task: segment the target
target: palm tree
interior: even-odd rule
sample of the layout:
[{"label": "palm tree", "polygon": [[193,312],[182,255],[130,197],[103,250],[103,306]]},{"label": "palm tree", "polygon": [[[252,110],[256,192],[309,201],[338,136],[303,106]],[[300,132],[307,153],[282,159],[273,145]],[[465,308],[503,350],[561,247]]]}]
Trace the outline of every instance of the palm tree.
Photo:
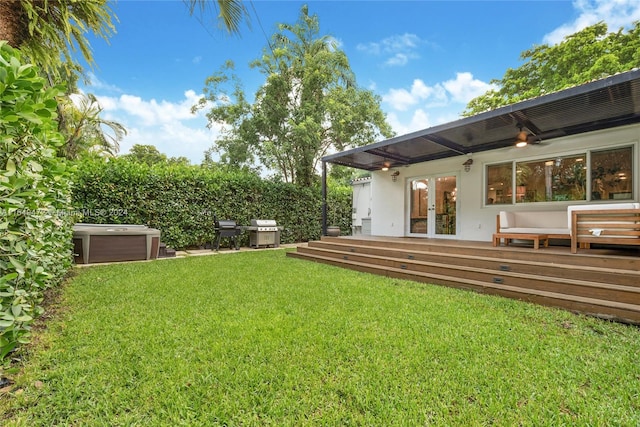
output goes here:
[{"label": "palm tree", "polygon": [[[86,32],[90,31],[106,40],[116,31],[113,21],[117,19],[108,4],[108,0],[0,0],[0,40],[7,40],[9,45],[20,50],[35,63],[39,65],[45,74],[59,75],[61,63],[67,65],[67,70],[80,66],[72,55],[79,50],[88,65],[94,65],[93,57],[88,40],[85,36]],[[246,9],[240,0],[195,0],[184,0],[192,15],[197,8],[204,14],[213,3],[219,14],[217,15],[229,32],[238,33],[242,19],[247,17]]]},{"label": "palm tree", "polygon": [[[106,40],[116,31],[112,20],[118,20],[105,0],[0,0],[0,40],[7,40],[9,45],[22,51],[31,61],[39,66],[51,85],[61,81],[67,82],[67,96],[73,91],[78,74],[82,74],[82,67],[72,55],[79,50],[88,65],[94,65],[92,53],[85,32],[90,31]],[[119,147],[118,143],[126,133],[126,129],[119,123],[102,119],[98,116],[102,110],[93,94],[81,97],[78,107],[67,97],[58,104],[59,129],[65,136],[67,140],[61,154],[68,158],[76,158],[83,152],[96,152],[115,155]],[[198,8],[203,14],[212,3],[219,12],[218,17],[230,33],[238,33],[241,20],[248,15],[244,6],[239,0],[204,0],[184,0],[192,15]],[[103,131],[104,127],[111,129],[112,135]]]},{"label": "palm tree", "polygon": [[120,124],[114,121],[107,120],[101,117],[102,108],[93,94],[86,94],[78,97],[75,103],[66,97],[60,104],[66,127],[63,131],[66,143],[61,148],[60,154],[69,159],[76,159],[83,155],[91,154],[113,156],[119,151],[119,142],[127,133],[126,129]]},{"label": "palm tree", "polygon": [[215,0],[215,2],[211,0],[183,0],[187,6],[191,15],[198,9],[201,16],[207,13],[207,9],[213,6],[214,9],[216,9],[218,18],[227,30],[231,33],[238,34],[241,21],[248,18],[248,14],[246,9],[240,0]]},{"label": "palm tree", "polygon": [[0,39],[7,40],[12,47],[20,49],[32,62],[38,64],[45,74],[59,76],[60,65],[65,63],[69,67],[79,66],[72,54],[79,50],[88,64],[93,65],[93,57],[85,33],[89,31],[106,39],[115,31],[112,18],[117,19],[107,4],[107,0],[78,1],[74,0],[0,0]]}]

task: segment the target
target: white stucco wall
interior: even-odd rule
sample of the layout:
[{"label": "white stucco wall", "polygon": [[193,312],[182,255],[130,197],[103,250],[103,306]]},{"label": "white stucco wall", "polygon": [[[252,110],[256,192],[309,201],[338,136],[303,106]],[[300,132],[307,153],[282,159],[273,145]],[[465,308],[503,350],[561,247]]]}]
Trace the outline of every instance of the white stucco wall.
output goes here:
[{"label": "white stucco wall", "polygon": [[372,235],[397,236],[405,236],[404,230],[405,222],[404,214],[405,210],[404,204],[405,196],[404,198],[405,179],[404,170],[400,170],[400,174],[394,183],[390,174],[394,171],[378,172],[372,173],[371,220]]},{"label": "white stucco wall", "polygon": [[[537,145],[530,145],[524,148],[515,147],[433,161],[384,171],[372,172],[371,203],[371,226],[373,235],[390,236],[408,236],[408,183],[411,179],[443,174],[455,175],[458,179],[457,231],[456,239],[478,241],[490,241],[495,229],[496,216],[500,210],[516,210],[537,211],[566,210],[567,205],[575,205],[581,202],[563,202],[535,203],[508,205],[484,205],[485,180],[484,171],[487,164],[510,160],[523,161],[582,153],[587,149],[614,147],[628,145],[634,145],[634,202],[639,201],[640,173],[638,160],[640,149],[640,125],[632,125],[623,127],[545,141]],[[474,160],[470,172],[465,172],[462,163],[470,157]],[[391,175],[395,170],[400,172],[395,183]]]}]

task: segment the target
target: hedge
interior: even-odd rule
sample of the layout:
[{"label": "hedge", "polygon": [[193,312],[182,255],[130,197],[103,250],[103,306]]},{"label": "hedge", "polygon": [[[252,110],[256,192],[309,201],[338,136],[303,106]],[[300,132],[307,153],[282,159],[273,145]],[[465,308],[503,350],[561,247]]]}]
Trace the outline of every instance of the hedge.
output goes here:
[{"label": "hedge", "polygon": [[[99,160],[87,161],[79,165],[74,179],[73,200],[83,222],[94,223],[143,224],[162,230],[162,242],[176,249],[205,246],[214,239],[214,215],[219,219],[233,219],[241,225],[249,225],[251,218],[274,219],[285,228],[281,234],[281,243],[291,243],[319,239],[321,232],[321,192],[319,187],[303,187],[263,178],[248,172],[232,172],[198,166],[158,164],[151,166],[126,159],[118,158],[104,162]],[[351,221],[351,187],[337,186],[328,190],[328,221],[341,227],[344,234],[349,233]],[[243,245],[249,243],[245,232]]]},{"label": "hedge", "polygon": [[34,318],[44,311],[40,305],[46,288],[59,284],[70,267],[72,259],[70,201],[70,182],[64,160],[55,156],[63,140],[57,129],[55,97],[62,94],[61,88],[47,88],[36,67],[22,63],[19,52],[0,41],[0,360],[4,360],[17,345],[28,341],[30,328]]}]

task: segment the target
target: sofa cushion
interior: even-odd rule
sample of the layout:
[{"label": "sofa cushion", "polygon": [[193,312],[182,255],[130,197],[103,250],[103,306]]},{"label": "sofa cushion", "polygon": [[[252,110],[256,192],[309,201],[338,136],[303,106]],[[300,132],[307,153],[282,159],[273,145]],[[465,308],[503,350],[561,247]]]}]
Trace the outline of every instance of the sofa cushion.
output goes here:
[{"label": "sofa cushion", "polygon": [[511,228],[516,226],[515,216],[513,212],[502,211],[501,210],[499,214],[500,220],[500,225],[501,229],[506,228]]},{"label": "sofa cushion", "polygon": [[538,228],[564,228],[565,224],[566,213],[563,211],[524,211],[515,213],[516,223],[515,227]]},{"label": "sofa cushion", "polygon": [[[544,228],[565,229],[566,212],[562,211],[500,211],[500,225],[501,229],[522,228]],[[567,229],[564,233],[568,233]]]},{"label": "sofa cushion", "polygon": [[500,228],[499,232],[507,233],[538,234],[569,235],[569,229],[565,227],[566,211],[500,211]]}]

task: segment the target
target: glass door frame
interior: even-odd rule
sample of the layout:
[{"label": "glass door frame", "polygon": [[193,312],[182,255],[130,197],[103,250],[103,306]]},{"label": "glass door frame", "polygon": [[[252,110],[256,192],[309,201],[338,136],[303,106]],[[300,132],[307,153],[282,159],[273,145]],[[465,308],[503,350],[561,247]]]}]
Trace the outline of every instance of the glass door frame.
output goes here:
[{"label": "glass door frame", "polygon": [[[457,196],[459,190],[458,186],[460,181],[459,173],[456,172],[452,173],[444,173],[421,175],[407,178],[405,188],[405,216],[406,220],[405,235],[412,237],[438,238],[449,239],[456,239],[459,228],[458,223],[459,198]],[[448,193],[455,193],[450,197],[454,197],[454,208],[453,233],[449,234],[438,234],[437,231],[437,212],[438,209],[437,204],[445,202],[440,202],[439,196],[436,190],[438,180],[443,178],[454,178],[455,182],[454,191]],[[412,232],[412,217],[412,183],[416,181],[422,181],[427,180],[427,207],[426,232]]]}]

